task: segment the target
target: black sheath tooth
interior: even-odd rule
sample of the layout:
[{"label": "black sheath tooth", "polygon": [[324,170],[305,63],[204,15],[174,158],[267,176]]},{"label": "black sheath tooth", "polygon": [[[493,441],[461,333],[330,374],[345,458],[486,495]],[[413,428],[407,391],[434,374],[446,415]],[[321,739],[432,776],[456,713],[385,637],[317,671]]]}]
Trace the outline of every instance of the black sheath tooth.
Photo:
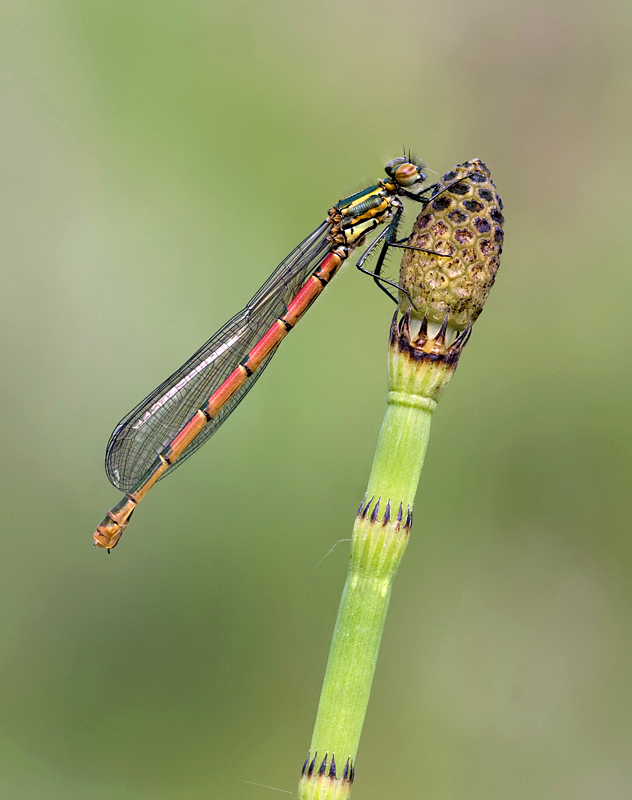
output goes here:
[{"label": "black sheath tooth", "polygon": [[383,525],[387,525],[390,521],[391,507],[390,498],[387,502],[387,504],[384,515],[383,520]]},{"label": "black sheath tooth", "polygon": [[342,776],[342,781],[347,780],[350,770],[350,758],[348,758],[346,762]]},{"label": "black sheath tooth", "polygon": [[397,339],[398,329],[399,328],[398,323],[398,310],[396,310],[393,316],[390,331],[390,344],[393,345]]},{"label": "black sheath tooth", "polygon": [[317,753],[316,752],[309,766],[308,771],[308,777],[309,777],[313,774],[317,755]]},{"label": "black sheath tooth", "polygon": [[371,514],[370,519],[371,523],[375,523],[378,519],[380,502],[381,498],[378,498],[377,502]]},{"label": "black sheath tooth", "polygon": [[327,753],[319,769],[319,775],[322,775],[321,776],[326,774],[327,757]]},{"label": "black sheath tooth", "polygon": [[401,524],[403,517],[403,505],[404,504],[400,503],[396,519],[397,523]]},{"label": "black sheath tooth", "polygon": [[470,337],[472,330],[472,323],[469,323],[467,327],[459,334],[453,343],[451,347],[460,348],[465,346]]},{"label": "black sheath tooth", "polygon": [[445,344],[448,323],[449,317],[449,312],[447,312],[442,323],[441,327],[438,332],[434,337],[434,341],[440,344]]},{"label": "black sheath tooth", "polygon": [[407,341],[410,340],[410,323],[411,309],[409,308],[404,316],[402,320],[401,325],[400,331],[404,336]]},{"label": "black sheath tooth", "polygon": [[406,519],[404,524],[405,528],[410,529],[412,526],[412,511],[410,507],[408,507],[407,512]]},{"label": "black sheath tooth", "polygon": [[309,761],[309,753],[308,756],[305,761],[302,770],[302,776],[305,776]]},{"label": "black sheath tooth", "polygon": [[366,504],[362,513],[362,516],[365,517],[373,501],[374,497],[374,494],[369,501]]},{"label": "black sheath tooth", "polygon": [[423,319],[421,323],[419,334],[419,339],[426,339],[428,331],[428,314],[426,314]]},{"label": "black sheath tooth", "polygon": [[366,498],[366,494],[361,503],[357,513],[357,516],[360,517],[362,516],[362,513],[364,505]]},{"label": "black sheath tooth", "polygon": [[332,755],[331,763],[329,771],[329,777],[332,778],[336,778],[336,770],[335,757],[333,753]]}]

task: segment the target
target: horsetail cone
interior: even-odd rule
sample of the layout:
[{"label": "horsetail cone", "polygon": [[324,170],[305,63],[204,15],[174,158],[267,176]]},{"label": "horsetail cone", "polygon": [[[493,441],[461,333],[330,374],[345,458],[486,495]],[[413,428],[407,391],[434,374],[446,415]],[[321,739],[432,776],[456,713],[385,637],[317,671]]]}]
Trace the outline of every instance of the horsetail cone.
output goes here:
[{"label": "horsetail cone", "polygon": [[414,225],[407,244],[425,250],[407,250],[402,260],[399,283],[406,292],[400,292],[400,308],[403,314],[413,305],[410,316],[441,324],[446,320],[449,328],[460,332],[472,324],[480,314],[496,276],[502,251],[503,229],[502,203],[492,179],[489,168],[478,158],[459,165],[444,175],[436,186],[431,199],[425,204]]}]

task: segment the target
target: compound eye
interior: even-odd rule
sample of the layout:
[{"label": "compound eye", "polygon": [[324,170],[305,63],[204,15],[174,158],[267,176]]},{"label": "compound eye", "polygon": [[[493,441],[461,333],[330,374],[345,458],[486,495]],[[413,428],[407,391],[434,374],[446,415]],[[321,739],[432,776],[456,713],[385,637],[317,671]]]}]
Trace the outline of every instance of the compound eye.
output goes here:
[{"label": "compound eye", "polygon": [[385,171],[390,177],[394,177],[396,169],[403,164],[407,163],[405,158],[399,157],[388,162],[385,167]]},{"label": "compound eye", "polygon": [[423,177],[418,168],[411,163],[405,162],[396,168],[393,174],[394,179],[402,186],[409,186],[424,178]]}]

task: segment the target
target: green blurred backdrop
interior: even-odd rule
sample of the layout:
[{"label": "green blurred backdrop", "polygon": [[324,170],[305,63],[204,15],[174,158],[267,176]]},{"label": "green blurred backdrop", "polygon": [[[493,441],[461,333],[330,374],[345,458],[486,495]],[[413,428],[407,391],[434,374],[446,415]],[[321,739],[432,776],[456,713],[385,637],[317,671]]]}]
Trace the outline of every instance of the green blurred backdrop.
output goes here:
[{"label": "green blurred backdrop", "polygon": [[204,450],[150,494],[112,557],[91,548],[91,533],[118,496],[103,474],[103,450],[114,424],[248,299],[286,253],[318,224],[331,204],[381,175],[383,162],[409,146],[439,173],[470,157],[488,162],[506,205],[506,245],[499,280],[435,419],[409,550],[396,583],[357,767],[357,798],[619,800],[632,786],[630,699],[630,291],[632,287],[629,184],[631,6],[621,2],[340,2],[3,1],[1,10],[2,150],[2,579],[0,714],[0,797],[75,800],[262,799],[279,795],[252,782],[294,791],[311,731],[348,554],[344,543],[316,567],[335,541],[348,535],[363,491],[385,405],[385,349],[392,307],[370,282],[348,267],[283,347],[251,396]]}]

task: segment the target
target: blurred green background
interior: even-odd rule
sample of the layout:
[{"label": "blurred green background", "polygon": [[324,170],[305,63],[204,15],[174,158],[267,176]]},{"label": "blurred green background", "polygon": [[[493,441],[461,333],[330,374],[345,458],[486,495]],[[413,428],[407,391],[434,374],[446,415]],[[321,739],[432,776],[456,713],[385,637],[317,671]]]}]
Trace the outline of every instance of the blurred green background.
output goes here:
[{"label": "blurred green background", "polygon": [[385,352],[392,305],[350,266],[288,339],[253,393],[207,447],[148,496],[112,557],[91,547],[93,529],[119,496],[103,475],[103,450],[114,424],[245,302],[279,262],[323,217],[330,204],[381,176],[383,163],[409,147],[439,173],[472,156],[488,162],[506,205],[506,245],[499,280],[435,419],[409,550],[397,579],[357,766],[357,798],[617,800],[631,795],[630,505],[630,125],[632,6],[617,2],[319,2],[3,1],[1,9],[2,243],[2,526],[0,722],[0,797],[74,800],[262,799],[280,796],[256,783],[294,791],[309,741],[347,559],[346,543],[316,566],[337,540],[348,536],[364,489],[385,404]]}]

